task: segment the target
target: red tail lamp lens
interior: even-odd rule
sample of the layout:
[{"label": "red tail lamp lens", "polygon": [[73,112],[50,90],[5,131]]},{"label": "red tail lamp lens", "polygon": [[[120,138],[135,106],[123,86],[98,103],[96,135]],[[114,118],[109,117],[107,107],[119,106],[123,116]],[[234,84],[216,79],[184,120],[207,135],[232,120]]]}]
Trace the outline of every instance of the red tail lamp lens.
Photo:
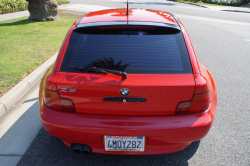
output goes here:
[{"label": "red tail lamp lens", "polygon": [[186,102],[181,102],[179,103],[175,112],[175,114],[188,114],[190,109],[191,103],[190,101]]},{"label": "red tail lamp lens", "polygon": [[75,112],[75,110],[74,103],[69,99],[65,99],[60,97],[57,91],[52,91],[45,89],[44,90],[44,104],[48,107],[58,110],[64,111]]},{"label": "red tail lamp lens", "polygon": [[205,92],[205,93],[198,94],[194,94],[192,99],[191,101],[187,101],[181,102],[178,104],[176,109],[175,114],[185,114],[201,112],[206,111],[209,107],[210,103],[209,92]]}]

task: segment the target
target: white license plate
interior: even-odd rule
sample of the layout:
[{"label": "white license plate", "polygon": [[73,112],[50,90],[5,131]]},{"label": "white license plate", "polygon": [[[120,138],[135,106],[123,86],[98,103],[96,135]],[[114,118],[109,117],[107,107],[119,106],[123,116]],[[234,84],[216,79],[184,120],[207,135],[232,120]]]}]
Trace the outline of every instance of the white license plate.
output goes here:
[{"label": "white license plate", "polygon": [[104,136],[105,138],[105,150],[108,151],[144,151],[145,143],[145,137],[127,136]]}]

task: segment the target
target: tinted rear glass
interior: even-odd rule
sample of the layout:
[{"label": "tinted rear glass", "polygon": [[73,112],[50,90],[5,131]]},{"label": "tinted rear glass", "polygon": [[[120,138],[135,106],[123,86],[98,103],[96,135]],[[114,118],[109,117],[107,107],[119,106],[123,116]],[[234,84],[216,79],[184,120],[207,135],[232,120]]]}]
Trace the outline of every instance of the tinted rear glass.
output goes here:
[{"label": "tinted rear glass", "polygon": [[173,34],[158,34],[156,35],[152,34],[148,35],[146,32],[128,31],[124,31],[120,34],[85,34],[74,32],[73,33],[66,52],[61,69],[62,72],[82,72],[75,69],[70,68],[70,66],[85,67],[96,67],[124,71],[128,73],[141,74],[160,74],[183,73],[192,73],[189,59],[184,41],[181,33]]}]

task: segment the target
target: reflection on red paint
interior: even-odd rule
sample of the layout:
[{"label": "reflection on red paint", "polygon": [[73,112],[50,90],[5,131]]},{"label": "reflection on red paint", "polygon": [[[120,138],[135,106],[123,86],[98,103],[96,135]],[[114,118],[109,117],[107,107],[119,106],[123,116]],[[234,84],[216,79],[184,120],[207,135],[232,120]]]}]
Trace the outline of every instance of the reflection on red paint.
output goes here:
[{"label": "reflection on red paint", "polygon": [[169,13],[165,12],[151,10],[137,9],[131,9],[129,10],[129,14],[127,17],[126,14],[127,10],[125,9],[113,9],[111,10],[105,10],[94,12],[92,12],[86,15],[80,22],[80,24],[88,23],[101,22],[109,22],[114,21],[112,22],[121,21],[129,21],[134,22],[132,21],[147,22],[153,22],[171,24],[175,24],[175,22],[173,18]]}]

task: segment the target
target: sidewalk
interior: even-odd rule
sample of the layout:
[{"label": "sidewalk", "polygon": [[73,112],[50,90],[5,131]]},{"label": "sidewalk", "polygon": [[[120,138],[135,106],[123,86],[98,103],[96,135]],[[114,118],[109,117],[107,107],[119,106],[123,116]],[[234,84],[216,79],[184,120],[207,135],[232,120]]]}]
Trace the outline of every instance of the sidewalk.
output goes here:
[{"label": "sidewalk", "polygon": [[27,11],[23,11],[19,12],[11,13],[4,14],[0,14],[0,21],[5,21],[6,20],[18,18],[26,16],[29,16],[29,12]]},{"label": "sidewalk", "polygon": [[13,107],[6,113],[4,117],[0,119],[0,166],[16,166],[38,133],[42,126],[39,115],[38,110],[38,98],[37,96],[39,88],[39,81],[24,97],[16,103],[14,107]]}]

